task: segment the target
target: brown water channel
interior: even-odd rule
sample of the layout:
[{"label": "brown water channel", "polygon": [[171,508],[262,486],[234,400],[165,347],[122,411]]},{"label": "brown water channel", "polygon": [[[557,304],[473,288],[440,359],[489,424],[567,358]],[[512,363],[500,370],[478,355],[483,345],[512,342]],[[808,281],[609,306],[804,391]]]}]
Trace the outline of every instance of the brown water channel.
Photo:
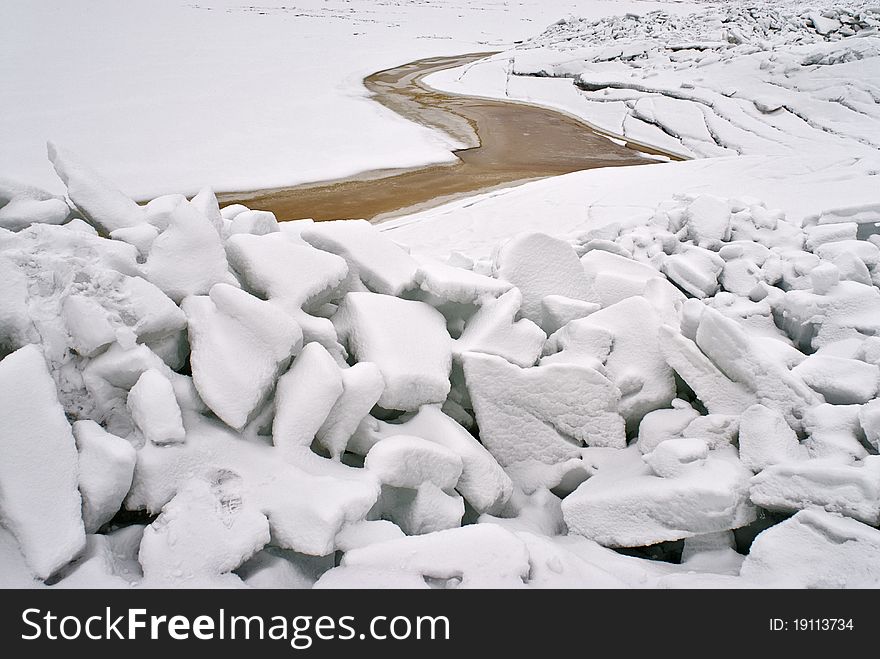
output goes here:
[{"label": "brown water channel", "polygon": [[307,217],[317,220],[361,218],[378,220],[436,205],[460,197],[515,183],[592,168],[651,163],[632,148],[617,144],[571,116],[528,104],[443,93],[422,84],[422,78],[433,72],[467,64],[492,53],[476,53],[464,55],[424,59],[373,74],[363,81],[375,100],[415,122],[445,131],[470,147],[454,152],[458,159],[455,163],[408,169],[371,171],[349,178],[246,193],[220,194],[221,205],[243,203],[254,208],[273,211],[280,221]]}]

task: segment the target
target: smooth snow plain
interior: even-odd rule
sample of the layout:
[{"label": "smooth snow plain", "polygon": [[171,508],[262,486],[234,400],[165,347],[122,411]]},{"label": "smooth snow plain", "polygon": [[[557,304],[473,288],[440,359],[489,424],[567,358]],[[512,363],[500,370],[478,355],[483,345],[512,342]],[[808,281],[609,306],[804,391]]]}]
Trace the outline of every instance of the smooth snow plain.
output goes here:
[{"label": "smooth snow plain", "polygon": [[[221,209],[210,187],[192,196],[164,195],[141,207],[66,145],[49,144],[48,155],[66,194],[3,183],[0,194],[0,391],[16,393],[0,398],[0,586],[184,587],[835,588],[880,586],[880,242],[876,236],[878,156],[862,138],[878,127],[864,114],[823,133],[854,148],[806,152],[802,139],[787,153],[705,154],[686,162],[576,173],[485,195],[377,226],[358,221],[277,223],[271,214],[238,206]],[[846,90],[863,89],[879,67],[872,33],[839,35],[850,15],[838,9],[805,16],[781,6],[797,25],[765,44],[734,6],[723,43],[711,45],[735,66],[769,49],[806,85],[827,67],[860,63],[860,74]],[[694,49],[666,44],[668,16],[644,17],[657,30],[655,57]],[[112,521],[119,509],[128,511],[125,524]],[[609,81],[622,63],[609,58]]]}]

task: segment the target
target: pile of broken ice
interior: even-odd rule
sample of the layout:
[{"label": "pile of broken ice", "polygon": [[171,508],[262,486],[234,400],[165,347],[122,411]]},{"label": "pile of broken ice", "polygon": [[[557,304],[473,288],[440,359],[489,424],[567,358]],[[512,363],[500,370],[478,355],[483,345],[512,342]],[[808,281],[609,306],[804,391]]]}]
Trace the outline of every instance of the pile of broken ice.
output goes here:
[{"label": "pile of broken ice", "polygon": [[68,189],[68,199],[5,183],[0,191],[0,584],[10,586],[497,587],[880,586],[880,251],[870,231],[880,214],[869,206],[827,212],[798,227],[752,198],[677,197],[659,207],[650,223],[633,227],[607,226],[565,239],[537,233],[514,236],[483,261],[454,253],[445,263],[411,254],[365,221],[277,223],[272,214],[234,205],[221,210],[210,188],[192,198],[166,196],[140,207],[73,158],[50,146],[50,157]]},{"label": "pile of broken ice", "polygon": [[[820,0],[818,9],[804,9],[803,4],[778,0],[768,3],[711,5],[687,16],[655,12],[589,20],[577,17],[561,20],[536,37],[494,58],[516,77],[504,85],[527,99],[534,93],[540,101],[542,89],[592,123],[612,133],[686,157],[710,157],[744,155],[841,154],[841,158],[871,154],[879,148],[876,82],[880,50],[880,6]],[[569,78],[576,90],[563,91],[534,87],[534,77]]]}]

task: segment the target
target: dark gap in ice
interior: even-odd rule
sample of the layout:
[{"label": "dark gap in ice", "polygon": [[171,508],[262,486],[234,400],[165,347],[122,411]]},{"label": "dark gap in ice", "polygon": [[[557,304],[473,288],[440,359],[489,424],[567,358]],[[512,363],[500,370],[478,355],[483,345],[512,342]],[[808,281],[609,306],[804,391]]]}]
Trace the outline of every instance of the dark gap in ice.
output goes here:
[{"label": "dark gap in ice", "polygon": [[110,521],[105,524],[99,529],[99,533],[107,533],[123,527],[139,524],[148,525],[155,521],[158,515],[150,513],[144,509],[133,510],[129,510],[122,507],[114,516]]},{"label": "dark gap in ice", "polygon": [[453,589],[458,588],[462,581],[462,576],[453,576],[448,578],[434,577],[427,575],[423,575],[423,579],[428,586],[433,589]]},{"label": "dark gap in ice", "polygon": [[364,467],[364,456],[359,455],[351,452],[344,452],[341,457],[341,462],[346,465],[351,467],[360,468]]},{"label": "dark gap in ice", "polygon": [[191,359],[191,352],[188,351],[181,367],[176,371],[183,375],[192,376]]},{"label": "dark gap in ice", "polygon": [[384,408],[376,404],[372,409],[370,413],[373,417],[383,421],[390,422],[402,417],[407,412],[400,410],[393,410]]},{"label": "dark gap in ice", "polygon": [[665,562],[677,564],[681,563],[681,558],[684,545],[684,540],[669,541],[662,542],[651,545],[639,547],[614,548],[614,551],[624,555],[645,559]]},{"label": "dark gap in ice", "polygon": [[691,387],[680,377],[678,373],[673,372],[676,388],[676,394],[678,398],[687,402],[702,415],[707,415],[708,411],[704,405],[699,399]]},{"label": "dark gap in ice", "polygon": [[480,515],[471,505],[467,500],[463,498],[465,511],[462,517],[461,524],[463,526],[468,524],[472,524],[476,523]]},{"label": "dark gap in ice", "polygon": [[863,224],[859,224],[857,228],[857,240],[869,240],[871,236],[880,236],[880,223],[865,223]]},{"label": "dark gap in ice", "polygon": [[791,517],[793,513],[776,512],[758,508],[757,520],[745,526],[733,530],[736,546],[736,551],[743,555],[748,554],[752,543],[757,535],[763,531]]}]

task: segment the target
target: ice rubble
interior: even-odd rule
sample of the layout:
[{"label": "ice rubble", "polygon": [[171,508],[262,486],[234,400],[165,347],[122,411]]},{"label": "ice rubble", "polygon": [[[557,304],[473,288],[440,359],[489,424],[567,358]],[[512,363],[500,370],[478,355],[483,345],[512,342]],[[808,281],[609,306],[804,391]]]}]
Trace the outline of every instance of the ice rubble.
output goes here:
[{"label": "ice rubble", "polygon": [[[368,223],[280,225],[243,207],[221,210],[209,188],[193,199],[162,197],[115,225],[119,193],[55,149],[55,164],[75,186],[65,224],[48,215],[0,232],[3,301],[0,328],[2,402],[0,482],[3,583],[119,586],[337,587],[341,586],[456,587],[871,585],[880,580],[876,557],[880,502],[878,366],[880,362],[876,252],[853,236],[853,212],[816,217],[800,227],[756,200],[681,194],[659,205],[647,221],[566,236],[523,234],[499,245],[491,261],[474,261],[455,254],[445,264],[411,254]],[[680,565],[621,555],[615,549],[683,542]],[[196,231],[210,248],[191,252],[191,263],[158,273],[152,264],[188,250]],[[750,550],[743,538],[760,531]]]}]

